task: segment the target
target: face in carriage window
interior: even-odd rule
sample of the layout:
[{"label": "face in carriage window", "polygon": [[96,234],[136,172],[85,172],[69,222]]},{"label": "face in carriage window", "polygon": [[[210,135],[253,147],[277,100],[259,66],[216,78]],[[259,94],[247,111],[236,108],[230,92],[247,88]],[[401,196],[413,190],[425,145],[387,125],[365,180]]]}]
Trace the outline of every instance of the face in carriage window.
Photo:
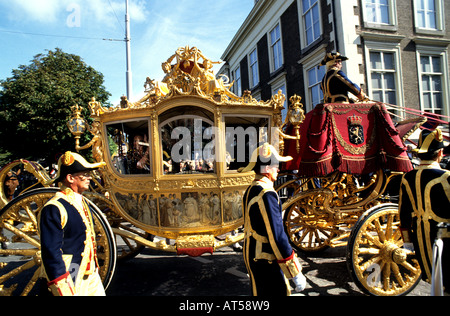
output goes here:
[{"label": "face in carriage window", "polygon": [[149,140],[149,125],[148,120],[138,120],[136,121],[130,121],[108,124],[107,127],[111,159],[114,166],[118,173],[123,174],[151,174],[151,150]]}]

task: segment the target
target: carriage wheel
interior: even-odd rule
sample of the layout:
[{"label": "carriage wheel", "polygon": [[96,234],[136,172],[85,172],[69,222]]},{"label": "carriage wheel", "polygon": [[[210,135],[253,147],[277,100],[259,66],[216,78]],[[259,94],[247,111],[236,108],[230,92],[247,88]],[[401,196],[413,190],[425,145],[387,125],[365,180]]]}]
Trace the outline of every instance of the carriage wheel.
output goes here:
[{"label": "carriage wheel", "polygon": [[[10,201],[20,193],[27,190],[34,189],[42,186],[42,183],[50,179],[44,168],[38,163],[21,159],[12,162],[3,167],[0,171],[0,208],[4,207]],[[7,180],[12,176],[13,176],[11,180]]]},{"label": "carriage wheel", "polygon": [[[85,193],[84,193],[87,198],[93,202],[106,216],[111,227],[117,229],[124,230],[142,238],[147,239],[151,238],[150,234],[136,227],[130,223],[123,220],[120,216],[113,202],[109,199],[105,197],[105,195],[90,191]],[[131,259],[138,255],[146,247],[133,239],[128,238],[123,235],[115,234],[115,241],[117,250],[118,260],[126,260]]]},{"label": "carriage wheel", "polygon": [[328,248],[332,239],[337,235],[335,224],[330,215],[326,211],[320,212],[316,211],[321,208],[317,204],[322,204],[318,200],[319,195],[314,188],[305,194],[300,194],[292,200],[287,202],[289,206],[285,212],[284,219],[285,230],[292,245],[299,251],[312,252],[316,252],[324,250]]},{"label": "carriage wheel", "polygon": [[363,214],[355,226],[353,230],[348,243],[347,256],[347,263],[349,270],[356,285],[366,294],[380,296],[393,296],[404,295],[408,293],[418,284],[421,279],[421,270],[413,252],[404,249],[399,227],[400,223],[398,208],[397,204],[388,203],[374,207]]},{"label": "carriage wheel", "polygon": [[[27,192],[7,204],[0,212],[0,238],[2,242],[2,249],[0,249],[0,296],[21,295],[38,295],[41,289],[37,283],[41,275],[42,267],[39,236],[37,232],[37,215],[47,201],[55,195],[57,188],[43,188]],[[116,261],[116,251],[113,234],[106,219],[95,205],[89,201],[93,208],[93,216],[96,234],[98,260],[100,267],[100,275],[106,289],[108,286],[114,273]]]}]

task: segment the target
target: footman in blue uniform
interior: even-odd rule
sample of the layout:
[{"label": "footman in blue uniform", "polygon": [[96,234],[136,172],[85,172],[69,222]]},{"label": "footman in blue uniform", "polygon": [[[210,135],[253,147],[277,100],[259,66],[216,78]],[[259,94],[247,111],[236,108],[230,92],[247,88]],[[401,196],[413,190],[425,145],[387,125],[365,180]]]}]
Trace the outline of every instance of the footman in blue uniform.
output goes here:
[{"label": "footman in blue uniform", "polygon": [[291,294],[289,280],[293,281],[297,292],[302,291],[306,285],[306,280],[301,271],[302,267],[295,252],[291,247],[283,226],[281,201],[273,186],[278,174],[279,163],[287,161],[293,158],[280,156],[274,147],[266,143],[254,151],[249,165],[238,171],[243,172],[254,170],[256,174],[256,178],[244,194],[244,228],[245,234],[243,256],[251,280],[252,292],[253,296],[287,296]]},{"label": "footman in blue uniform", "polygon": [[[422,161],[416,169],[405,174],[402,180],[400,190],[400,202],[399,206],[402,236],[404,243],[404,248],[415,251],[422,270],[422,279],[434,285],[442,284],[445,290],[440,285],[435,288],[435,295],[438,292],[450,294],[450,234],[447,228],[440,229],[439,226],[444,226],[450,224],[450,171],[441,169],[439,163],[443,156],[444,145],[441,130],[437,129],[433,131],[423,130],[420,135],[418,148],[414,150]],[[433,274],[433,261],[435,261],[435,267],[440,265],[442,274]],[[434,260],[433,251],[439,250],[440,256],[438,261]]]},{"label": "footman in blue uniform", "polygon": [[321,87],[324,97],[324,103],[333,103],[352,102],[348,94],[350,93],[357,97],[358,101],[368,101],[367,97],[359,86],[351,81],[342,70],[342,62],[349,59],[347,57],[343,56],[339,53],[327,53],[320,65],[321,66],[326,66],[327,68],[326,72],[322,80]]},{"label": "footman in blue uniform", "polygon": [[106,295],[99,274],[96,250],[96,242],[91,209],[81,193],[88,189],[91,178],[90,171],[102,167],[104,163],[89,164],[79,153],[67,152],[58,161],[58,174],[53,182],[62,184],[61,189],[54,197],[46,203],[39,215],[39,230],[41,242],[41,251],[44,274],[48,288],[54,296],[70,296],[74,295],[85,296],[93,296]]}]

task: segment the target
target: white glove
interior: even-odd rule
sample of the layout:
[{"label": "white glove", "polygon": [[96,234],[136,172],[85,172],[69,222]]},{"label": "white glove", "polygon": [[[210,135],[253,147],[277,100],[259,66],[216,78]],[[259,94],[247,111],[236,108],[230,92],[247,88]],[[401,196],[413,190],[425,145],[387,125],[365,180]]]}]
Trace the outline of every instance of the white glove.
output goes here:
[{"label": "white glove", "polygon": [[293,278],[292,279],[295,285],[295,290],[296,292],[300,292],[304,290],[306,287],[306,279],[304,275],[300,272],[298,275]]}]

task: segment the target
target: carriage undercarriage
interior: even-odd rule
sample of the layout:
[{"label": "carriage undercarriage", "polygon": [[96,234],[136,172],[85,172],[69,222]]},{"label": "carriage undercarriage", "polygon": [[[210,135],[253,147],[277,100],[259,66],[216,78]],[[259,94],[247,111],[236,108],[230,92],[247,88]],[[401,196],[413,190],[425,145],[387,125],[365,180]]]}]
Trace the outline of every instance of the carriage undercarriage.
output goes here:
[{"label": "carriage undercarriage", "polygon": [[[322,179],[292,179],[279,186],[277,190],[285,200],[283,204],[285,228],[292,244],[302,255],[337,247],[347,247],[347,263],[349,272],[357,286],[365,293],[371,295],[400,295],[410,293],[421,279],[420,267],[412,252],[403,249],[399,228],[398,204],[390,202],[397,197],[383,194],[391,181],[395,181],[401,174],[396,173],[387,175],[380,170],[364,187],[352,187],[359,192],[349,195],[349,189],[342,190],[342,185],[347,182],[356,183],[353,176],[343,175],[338,172]],[[33,293],[32,289],[40,275],[40,265],[39,238],[36,231],[36,214],[58,189],[55,188],[41,188],[26,192],[4,207],[1,215],[3,232],[0,238],[11,245],[0,252],[6,259],[2,265],[2,274],[0,281],[2,295],[26,295]],[[101,275],[107,286],[110,282],[114,273],[116,258],[123,259],[134,257],[145,247],[172,252],[179,252],[176,245],[181,241],[199,248],[199,240],[203,240],[201,245],[205,245],[205,239],[216,249],[233,244],[242,240],[242,234],[226,234],[220,239],[200,234],[192,235],[195,240],[179,239],[167,244],[165,237],[154,239],[152,235],[124,220],[117,214],[113,203],[102,194],[95,192],[89,192],[85,195],[92,201],[98,211],[95,215],[99,260],[101,267]],[[24,286],[22,278],[29,277]],[[321,188],[315,187],[320,182]],[[21,282],[16,283],[18,277]]]},{"label": "carriage undercarriage", "polygon": [[[373,176],[369,185],[357,189],[358,193],[347,195],[349,189],[336,189],[342,182],[336,180],[337,178],[356,183],[355,177],[337,173],[326,179],[319,181],[326,184],[320,188],[307,189],[308,180],[299,181],[304,187],[296,186],[297,192],[283,203],[285,228],[291,242],[298,252],[305,255],[326,250],[327,248],[346,247],[347,266],[353,280],[360,290],[369,295],[394,296],[407,294],[421,281],[421,272],[419,264],[412,252],[402,248],[403,243],[399,227],[400,223],[398,211],[397,196],[390,196],[386,191],[390,183],[395,181],[402,175],[398,173],[386,174],[381,170]],[[293,180],[290,184],[280,186],[279,191],[285,191],[297,181]],[[309,179],[310,184],[315,179]]]}]

